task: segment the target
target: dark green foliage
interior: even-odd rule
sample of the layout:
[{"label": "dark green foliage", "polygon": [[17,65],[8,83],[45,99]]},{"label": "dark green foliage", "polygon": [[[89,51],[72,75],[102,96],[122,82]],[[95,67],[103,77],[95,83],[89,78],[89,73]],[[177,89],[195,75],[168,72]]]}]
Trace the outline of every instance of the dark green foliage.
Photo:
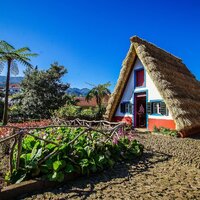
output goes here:
[{"label": "dark green foliage", "polygon": [[156,128],[158,127],[154,125],[153,132],[159,132],[159,128]]},{"label": "dark green foliage", "polygon": [[54,117],[55,117],[68,120],[71,119],[79,118],[80,119],[91,120],[95,120],[102,119],[102,116],[99,115],[99,109],[97,108],[90,108],[84,109],[79,106],[71,105],[66,105],[62,107],[54,112]]},{"label": "dark green foliage", "polygon": [[153,132],[159,133],[164,135],[168,135],[176,137],[178,137],[178,132],[175,130],[171,130],[167,128],[163,127],[156,128],[158,127],[154,126]]},{"label": "dark green foliage", "polygon": [[95,98],[98,106],[98,109],[97,118],[102,118],[106,110],[104,103],[104,101],[103,103],[105,97],[110,95],[111,92],[110,91],[108,88],[111,85],[109,81],[108,83],[96,85],[97,86],[93,85],[93,87],[88,93],[86,96],[86,100],[88,101],[92,99],[93,98]]},{"label": "dark green foliage", "polygon": [[65,84],[61,83],[61,79],[68,71],[62,66],[58,65],[58,63],[54,63],[47,71],[43,70],[41,71],[36,68],[34,69],[28,69],[25,71],[25,75],[24,79],[21,84],[22,92],[21,97],[18,95],[20,110],[21,113],[23,113],[30,118],[49,118],[52,112],[62,106],[66,103],[67,97],[65,94],[66,89],[69,87],[69,84]]},{"label": "dark green foliage", "polygon": [[[54,144],[48,144],[43,141],[37,140],[31,136],[26,136],[23,140],[22,153],[20,159],[20,169],[18,170],[14,169],[11,175],[7,176],[7,180],[13,183],[19,182],[36,177],[42,177],[42,178],[54,181],[63,181],[64,175],[72,173],[85,174],[89,175],[90,174],[113,166],[116,161],[127,159],[134,159],[134,157],[142,155],[143,150],[143,146],[139,142],[135,140],[131,141],[125,136],[119,139],[114,143],[110,141],[105,142],[99,132],[92,131],[89,137],[85,134],[80,136],[73,144],[67,144],[72,140],[80,133],[85,129],[83,128],[48,128],[41,131],[34,130],[34,134],[47,139],[56,142],[62,146],[58,147]],[[50,158],[39,165],[38,161],[42,159],[48,154],[58,150],[58,153],[50,157]],[[16,160],[14,160],[13,164],[16,165]]]}]

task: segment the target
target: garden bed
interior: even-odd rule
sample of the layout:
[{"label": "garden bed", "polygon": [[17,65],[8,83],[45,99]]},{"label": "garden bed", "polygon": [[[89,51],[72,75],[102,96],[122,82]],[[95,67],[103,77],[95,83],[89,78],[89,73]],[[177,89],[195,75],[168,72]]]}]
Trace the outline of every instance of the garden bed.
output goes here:
[{"label": "garden bed", "polygon": [[[124,131],[123,124],[116,124],[116,126],[105,129],[94,129],[87,125],[78,127],[74,124],[67,125],[69,126],[62,125],[32,128],[16,128],[11,136],[7,137],[0,142],[12,139],[10,151],[10,173],[6,175],[6,180],[12,184],[24,183],[20,185],[9,186],[3,189],[2,195],[4,194],[13,193],[13,190],[29,190],[25,188],[30,188],[28,185],[36,184],[38,188],[38,182],[23,182],[33,179],[46,180],[54,182],[61,182],[65,181],[65,177],[70,177],[74,174],[84,175],[88,175],[107,169],[111,168],[118,162],[124,160],[135,159],[143,154],[143,145],[134,140],[131,135],[126,135]],[[43,182],[39,181],[41,185],[46,185]],[[101,121],[101,125],[106,122]]]}]

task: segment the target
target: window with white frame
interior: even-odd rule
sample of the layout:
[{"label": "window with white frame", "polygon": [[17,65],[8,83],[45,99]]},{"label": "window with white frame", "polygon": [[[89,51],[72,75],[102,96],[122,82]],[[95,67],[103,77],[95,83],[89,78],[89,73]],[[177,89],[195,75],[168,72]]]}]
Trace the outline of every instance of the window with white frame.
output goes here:
[{"label": "window with white frame", "polygon": [[165,102],[161,100],[162,101],[154,101],[148,102],[147,107],[147,111],[149,115],[163,115],[167,116],[169,115],[169,111],[166,106]]}]

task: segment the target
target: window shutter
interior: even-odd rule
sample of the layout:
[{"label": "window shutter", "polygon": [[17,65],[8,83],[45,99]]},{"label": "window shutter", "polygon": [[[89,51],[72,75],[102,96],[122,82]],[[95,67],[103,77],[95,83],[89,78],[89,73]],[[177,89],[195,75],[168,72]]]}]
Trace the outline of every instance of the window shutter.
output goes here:
[{"label": "window shutter", "polygon": [[129,114],[132,114],[133,112],[133,107],[131,103],[129,103]]},{"label": "window shutter", "polygon": [[157,102],[153,102],[152,105],[152,113],[154,114],[158,114],[157,111]]},{"label": "window shutter", "polygon": [[120,111],[121,113],[125,113],[125,103],[121,103],[120,106]]},{"label": "window shutter", "polygon": [[166,115],[166,106],[165,102],[161,102],[160,104],[161,104],[160,108],[160,112],[162,115]]},{"label": "window shutter", "polygon": [[152,113],[152,109],[151,102],[148,102],[147,105],[147,112],[150,116]]}]

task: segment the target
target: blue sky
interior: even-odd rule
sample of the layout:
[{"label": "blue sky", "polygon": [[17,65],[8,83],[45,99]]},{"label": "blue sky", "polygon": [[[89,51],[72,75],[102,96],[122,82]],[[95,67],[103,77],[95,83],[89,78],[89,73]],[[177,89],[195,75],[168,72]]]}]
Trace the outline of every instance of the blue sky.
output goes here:
[{"label": "blue sky", "polygon": [[[34,52],[40,55],[36,58],[32,59],[32,64],[37,65],[41,69],[47,69],[53,61],[57,61],[68,68],[68,74],[64,77],[63,81],[70,83],[72,87],[90,87],[87,82],[96,84],[103,83],[110,81],[112,85],[110,90],[113,90],[117,80],[123,59],[124,59],[129,48],[130,42],[129,38],[135,34],[149,41],[181,58],[195,76],[200,80],[200,3],[196,0],[178,1],[180,0],[150,0],[83,0],[41,0],[43,1],[36,0],[32,1],[22,0],[15,1],[7,0],[6,1],[0,0],[0,5],[1,9],[0,16],[0,39],[5,40],[13,45],[17,48],[24,46],[28,46]],[[20,75],[25,67],[20,65]]]}]

